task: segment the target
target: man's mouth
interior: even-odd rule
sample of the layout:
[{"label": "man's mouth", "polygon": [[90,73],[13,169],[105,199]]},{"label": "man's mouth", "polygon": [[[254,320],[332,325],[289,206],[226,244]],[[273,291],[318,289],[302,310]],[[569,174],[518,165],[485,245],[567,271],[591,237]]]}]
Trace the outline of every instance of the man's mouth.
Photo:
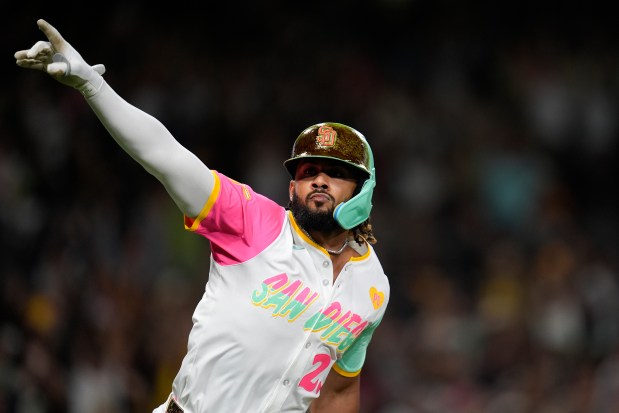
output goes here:
[{"label": "man's mouth", "polygon": [[309,200],[313,201],[317,203],[323,203],[331,201],[332,199],[328,194],[324,193],[314,193],[309,196]]}]

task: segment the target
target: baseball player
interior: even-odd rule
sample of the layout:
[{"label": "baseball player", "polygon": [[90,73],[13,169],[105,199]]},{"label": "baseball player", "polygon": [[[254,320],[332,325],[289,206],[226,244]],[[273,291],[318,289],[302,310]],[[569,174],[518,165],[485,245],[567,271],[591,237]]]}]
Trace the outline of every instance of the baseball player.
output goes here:
[{"label": "baseball player", "polygon": [[375,178],[372,151],[363,135],[353,128],[337,123],[322,123],[308,127],[295,140],[290,158],[283,163],[291,177],[289,187],[290,205],[285,208],[253,191],[251,187],[209,168],[176,140],[159,121],[125,101],[103,79],[104,65],[90,66],[72,46],[47,21],[39,20],[38,25],[47,39],[15,54],[17,66],[45,71],[59,82],[79,90],[108,132],[125,151],[161,182],[184,215],[185,229],[207,238],[211,246],[210,274],[203,296],[195,310],[187,353],[173,382],[169,398],[154,409],[154,413],[174,413],[334,412],[343,413],[360,411],[360,375],[368,345],[385,312],[389,297],[389,283],[371,244],[376,242],[369,222]]}]

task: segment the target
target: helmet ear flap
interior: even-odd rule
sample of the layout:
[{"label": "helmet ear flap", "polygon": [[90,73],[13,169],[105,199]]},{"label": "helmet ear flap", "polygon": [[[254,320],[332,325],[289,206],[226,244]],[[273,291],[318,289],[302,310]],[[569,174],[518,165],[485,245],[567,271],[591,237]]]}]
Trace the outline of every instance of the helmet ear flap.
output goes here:
[{"label": "helmet ear flap", "polygon": [[374,188],[376,183],[373,175],[365,181],[359,193],[349,200],[340,204],[336,207],[333,215],[335,219],[341,227],[347,230],[351,229],[362,223],[368,219],[372,208],[372,197]]},{"label": "helmet ear flap", "polygon": [[334,218],[342,228],[348,230],[353,228],[367,220],[370,215],[372,207],[372,198],[374,189],[376,185],[376,180],[373,153],[366,140],[364,141],[368,151],[370,175],[364,182],[359,193],[347,201],[339,204],[335,209],[333,214]]}]

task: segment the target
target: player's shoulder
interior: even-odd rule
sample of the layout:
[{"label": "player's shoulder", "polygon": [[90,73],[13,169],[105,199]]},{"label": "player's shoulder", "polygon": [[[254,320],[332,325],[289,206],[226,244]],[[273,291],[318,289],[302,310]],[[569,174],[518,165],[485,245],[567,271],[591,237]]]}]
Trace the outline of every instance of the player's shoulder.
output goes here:
[{"label": "player's shoulder", "polygon": [[375,250],[371,244],[366,243],[368,249],[367,254],[358,258],[358,261],[364,265],[367,269],[367,273],[377,282],[381,281],[388,287],[389,283],[389,279],[384,270],[380,260]]}]

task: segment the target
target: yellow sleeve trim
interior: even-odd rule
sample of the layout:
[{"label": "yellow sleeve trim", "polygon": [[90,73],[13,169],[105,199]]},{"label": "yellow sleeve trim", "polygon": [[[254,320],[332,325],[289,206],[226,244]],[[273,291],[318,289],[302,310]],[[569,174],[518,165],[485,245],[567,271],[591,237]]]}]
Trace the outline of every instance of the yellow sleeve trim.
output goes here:
[{"label": "yellow sleeve trim", "polygon": [[361,372],[361,370],[360,370],[353,372],[348,372],[339,367],[337,364],[334,364],[333,367],[334,370],[339,374],[345,377],[354,377],[358,376]]},{"label": "yellow sleeve trim", "polygon": [[218,175],[215,171],[211,171],[214,177],[214,186],[212,191],[202,210],[199,214],[193,221],[191,228],[185,224],[185,229],[189,231],[195,231],[199,227],[200,223],[208,214],[212,208],[220,193],[220,189],[221,185],[220,179]]},{"label": "yellow sleeve trim", "polygon": [[326,255],[329,256],[329,254],[325,248],[315,242],[307,236],[303,230],[299,227],[294,218],[291,211],[288,211],[288,216],[289,214],[290,221],[294,229],[301,238],[311,245],[320,250]]}]

